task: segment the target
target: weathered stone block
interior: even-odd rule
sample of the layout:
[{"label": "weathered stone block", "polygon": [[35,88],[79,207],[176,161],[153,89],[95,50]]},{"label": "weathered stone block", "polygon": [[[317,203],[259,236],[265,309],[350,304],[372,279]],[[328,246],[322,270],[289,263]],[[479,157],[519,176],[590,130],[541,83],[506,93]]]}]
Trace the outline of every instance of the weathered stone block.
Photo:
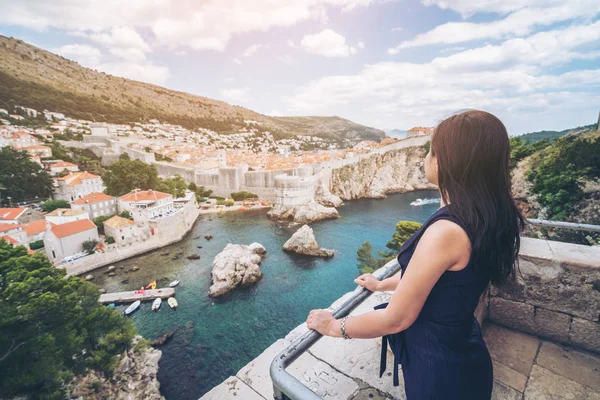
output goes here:
[{"label": "weathered stone block", "polygon": [[264,400],[264,398],[258,394],[247,385],[236,377],[233,376],[228,378],[223,382],[201,397],[200,400],[231,400],[235,399],[254,400]]},{"label": "weathered stone block", "polygon": [[525,389],[527,378],[525,375],[512,369],[497,361],[493,360],[493,365],[494,377],[495,381],[499,382],[505,385],[522,393]]},{"label": "weathered stone block", "polygon": [[538,334],[540,336],[553,339],[565,343],[569,342],[570,315],[565,314],[536,307],[534,315],[534,330],[532,333]]},{"label": "weathered stone block", "polygon": [[489,315],[489,319],[493,322],[510,327],[515,329],[522,330],[529,332],[535,332],[534,315],[534,307],[529,304],[508,300],[498,297],[494,297],[490,299]]},{"label": "weathered stone block", "polygon": [[559,346],[549,342],[544,342],[536,360],[537,364],[555,373],[570,379],[576,382],[589,387],[600,393],[600,356],[594,356],[594,355]]},{"label": "weathered stone block", "polygon": [[591,389],[537,365],[534,365],[524,395],[524,400],[555,399],[599,400],[600,400],[600,394]]},{"label": "weathered stone block", "polygon": [[579,318],[574,317],[571,323],[570,342],[585,349],[600,353],[600,323]]},{"label": "weathered stone block", "polygon": [[519,392],[512,388],[511,388],[496,380],[495,380],[493,384],[493,388],[491,400],[521,400],[523,394]]},{"label": "weathered stone block", "polygon": [[492,360],[496,361],[526,376],[528,376],[539,346],[539,340],[531,336],[492,324],[486,326],[484,338],[490,353]]}]

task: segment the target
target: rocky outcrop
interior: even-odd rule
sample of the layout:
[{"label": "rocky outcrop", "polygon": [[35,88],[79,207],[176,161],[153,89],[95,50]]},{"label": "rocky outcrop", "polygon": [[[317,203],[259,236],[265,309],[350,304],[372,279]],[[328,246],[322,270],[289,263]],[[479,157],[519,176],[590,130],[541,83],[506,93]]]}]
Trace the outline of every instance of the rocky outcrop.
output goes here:
[{"label": "rocky outcrop", "polygon": [[313,229],[307,225],[304,225],[294,233],[290,239],[284,244],[283,249],[287,251],[308,255],[329,258],[333,257],[334,253],[333,250],[324,249],[320,248],[313,233]]},{"label": "rocky outcrop", "polygon": [[326,207],[318,203],[314,199],[308,202],[300,205],[283,205],[277,204],[266,214],[271,218],[277,220],[289,220],[300,223],[309,223],[325,219],[338,218],[340,213],[333,207]]},{"label": "rocky outcrop", "polygon": [[257,282],[263,277],[259,266],[266,251],[264,247],[256,242],[250,245],[228,244],[214,259],[212,267],[212,283],[209,292],[209,296],[214,297],[225,294],[237,287],[253,284]]},{"label": "rocky outcrop", "polygon": [[324,206],[329,207],[340,207],[343,203],[342,199],[338,196],[330,192],[330,191],[322,180],[320,180],[316,188],[314,197],[316,202]]},{"label": "rocky outcrop", "polygon": [[105,399],[126,400],[146,399],[151,400],[164,400],[159,391],[160,385],[157,379],[158,365],[162,352],[151,347],[143,349],[138,346],[141,336],[135,336],[130,349],[123,353],[111,377],[107,377],[103,374],[95,371],[88,370],[87,375],[74,378],[68,385],[68,390],[71,398],[79,398],[89,400],[101,400]]},{"label": "rocky outcrop", "polygon": [[343,201],[362,198],[385,198],[387,193],[406,192],[422,189],[438,189],[435,185],[429,183],[425,176],[424,167],[425,149],[421,146],[415,146],[389,151],[383,154],[374,154],[355,163],[334,169],[332,173],[332,193],[340,197]]}]

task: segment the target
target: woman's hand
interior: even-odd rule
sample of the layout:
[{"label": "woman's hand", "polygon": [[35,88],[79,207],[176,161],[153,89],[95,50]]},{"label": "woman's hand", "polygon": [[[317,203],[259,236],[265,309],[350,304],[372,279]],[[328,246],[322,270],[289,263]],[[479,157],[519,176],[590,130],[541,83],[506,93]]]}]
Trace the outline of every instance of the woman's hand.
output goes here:
[{"label": "woman's hand", "polygon": [[363,274],[354,280],[354,282],[363,287],[373,292],[378,291],[379,286],[380,282],[374,275],[370,274]]},{"label": "woman's hand", "polygon": [[334,325],[336,321],[332,315],[329,311],[320,309],[311,310],[307,318],[306,322],[309,329],[315,330],[325,336],[334,336]]}]

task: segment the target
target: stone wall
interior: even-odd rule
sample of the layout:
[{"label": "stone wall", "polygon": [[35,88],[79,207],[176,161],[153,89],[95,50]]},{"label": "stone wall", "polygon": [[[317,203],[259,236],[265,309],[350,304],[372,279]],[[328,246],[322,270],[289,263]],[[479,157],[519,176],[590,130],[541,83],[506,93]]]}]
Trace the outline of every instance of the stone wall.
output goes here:
[{"label": "stone wall", "polygon": [[68,275],[80,275],[101,267],[157,249],[180,241],[192,228],[200,213],[200,211],[195,202],[191,202],[172,216],[162,218],[160,224],[151,223],[155,234],[149,234],[149,228],[140,241],[122,246],[117,244],[107,245],[104,253],[96,253],[68,263],[59,265],[56,267],[65,268]]},{"label": "stone wall", "polygon": [[529,238],[522,238],[520,257],[520,274],[500,288],[491,286],[488,299],[486,298],[488,318],[493,322],[560,342],[600,353],[600,247],[595,247]]}]

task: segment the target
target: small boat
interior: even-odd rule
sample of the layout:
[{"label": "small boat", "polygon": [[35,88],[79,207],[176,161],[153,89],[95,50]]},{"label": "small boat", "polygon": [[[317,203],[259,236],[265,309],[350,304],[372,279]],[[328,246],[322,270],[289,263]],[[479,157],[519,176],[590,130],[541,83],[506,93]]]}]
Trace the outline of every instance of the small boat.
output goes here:
[{"label": "small boat", "polygon": [[140,307],[141,301],[138,300],[133,303],[124,311],[125,315],[128,315],[132,313]]},{"label": "small boat", "polygon": [[175,280],[173,281],[168,285],[171,287],[175,287],[179,285],[180,283],[180,281],[179,280]]},{"label": "small boat", "polygon": [[177,301],[174,297],[170,297],[167,302],[168,302],[169,307],[175,310],[176,308],[177,310],[178,305]]},{"label": "small boat", "polygon": [[411,206],[420,206],[424,204],[424,203],[423,199],[418,198],[418,199],[410,203]]},{"label": "small boat", "polygon": [[162,300],[161,298],[156,298],[153,303],[152,306],[152,311],[156,311],[159,310],[160,306],[161,306]]}]

